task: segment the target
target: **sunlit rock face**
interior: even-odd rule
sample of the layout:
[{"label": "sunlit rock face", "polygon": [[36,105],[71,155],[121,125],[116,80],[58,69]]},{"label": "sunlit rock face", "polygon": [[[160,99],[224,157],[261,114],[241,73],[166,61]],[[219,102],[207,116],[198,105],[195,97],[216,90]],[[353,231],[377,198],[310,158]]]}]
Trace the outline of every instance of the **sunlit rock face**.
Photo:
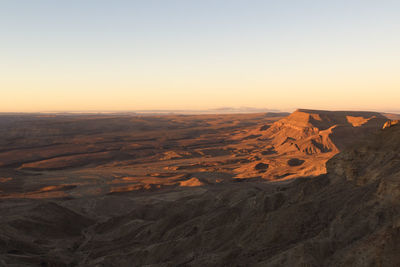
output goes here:
[{"label": "sunlit rock face", "polygon": [[[356,142],[358,142],[372,134],[378,132],[387,118],[381,114],[376,112],[335,111],[299,109],[289,115],[273,123],[267,128],[261,127],[236,135],[240,141],[240,146],[247,149],[253,155],[252,160],[256,160],[260,163],[269,165],[268,169],[262,172],[255,170],[253,162],[242,164],[235,169],[238,177],[242,178],[260,176],[264,179],[273,180],[285,180],[292,179],[304,176],[317,176],[326,173],[325,162],[342,150]],[[257,151],[257,146],[263,148]],[[297,158],[298,162],[290,159]]]},{"label": "sunlit rock face", "polygon": [[399,124],[400,121],[398,120],[390,120],[386,122],[385,123],[382,128],[383,129],[391,127],[396,125],[400,125]]}]

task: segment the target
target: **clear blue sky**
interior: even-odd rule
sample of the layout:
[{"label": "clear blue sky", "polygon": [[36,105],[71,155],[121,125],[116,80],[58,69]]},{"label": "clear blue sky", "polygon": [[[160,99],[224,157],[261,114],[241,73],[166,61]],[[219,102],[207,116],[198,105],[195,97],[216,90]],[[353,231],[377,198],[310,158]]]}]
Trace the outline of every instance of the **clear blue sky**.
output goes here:
[{"label": "clear blue sky", "polygon": [[230,106],[237,107],[244,106],[283,109],[297,108],[395,110],[400,110],[400,1],[340,1],[292,1],[180,0],[105,1],[101,0],[44,1],[40,0],[1,0],[0,5],[0,111],[97,110],[174,109],[200,109]]}]

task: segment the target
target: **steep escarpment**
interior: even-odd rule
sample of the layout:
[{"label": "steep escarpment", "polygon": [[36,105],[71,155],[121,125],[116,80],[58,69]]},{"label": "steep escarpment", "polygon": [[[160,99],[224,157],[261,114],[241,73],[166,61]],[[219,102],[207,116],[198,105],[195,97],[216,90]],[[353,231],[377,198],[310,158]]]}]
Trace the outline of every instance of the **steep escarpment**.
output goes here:
[{"label": "steep escarpment", "polygon": [[400,127],[392,127],[381,130],[379,134],[367,142],[354,145],[336,156],[328,162],[327,167],[329,172],[332,175],[356,182],[358,184],[364,184],[379,181],[394,181],[399,180],[400,170]]}]

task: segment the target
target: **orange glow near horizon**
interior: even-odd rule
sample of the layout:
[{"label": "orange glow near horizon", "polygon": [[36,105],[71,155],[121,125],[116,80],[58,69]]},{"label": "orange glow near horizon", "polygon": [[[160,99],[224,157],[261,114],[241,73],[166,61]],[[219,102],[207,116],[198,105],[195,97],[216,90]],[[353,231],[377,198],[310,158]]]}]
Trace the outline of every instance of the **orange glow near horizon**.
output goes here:
[{"label": "orange glow near horizon", "polygon": [[384,111],[397,110],[400,97],[400,82],[389,75],[385,77],[374,77],[372,73],[363,77],[354,77],[354,81],[346,77],[320,77],[314,79],[305,75],[301,77],[288,73],[288,79],[280,77],[266,81],[261,74],[254,77],[229,77],[217,79],[207,78],[201,79],[195,75],[189,80],[183,80],[176,76],[176,82],[171,76],[170,81],[159,80],[160,84],[147,80],[133,82],[123,78],[113,80],[102,77],[95,81],[46,80],[44,76],[42,80],[23,82],[8,82],[0,81],[0,88],[10,88],[1,92],[0,112],[34,112],[57,111],[115,111],[167,109],[206,109],[224,107],[249,107],[288,110],[301,107],[316,109],[379,110]]}]

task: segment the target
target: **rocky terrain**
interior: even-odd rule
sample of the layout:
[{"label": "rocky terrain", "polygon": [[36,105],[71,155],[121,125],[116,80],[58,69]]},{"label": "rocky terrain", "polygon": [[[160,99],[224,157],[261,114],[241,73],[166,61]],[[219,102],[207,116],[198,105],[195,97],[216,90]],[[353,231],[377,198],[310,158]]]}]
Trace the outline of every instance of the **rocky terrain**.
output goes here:
[{"label": "rocky terrain", "polygon": [[[254,170],[254,163],[242,164],[238,169],[238,177],[249,177],[249,174],[258,175],[265,179],[272,180],[279,180],[290,179],[305,176],[316,176],[326,173],[325,165],[327,160],[349,145],[370,135],[377,132],[388,119],[381,114],[372,112],[365,112],[305,110],[299,110],[295,111],[289,116],[261,129],[251,131],[252,136],[259,136],[251,141],[241,139],[240,147],[253,147],[251,153],[263,163],[269,165],[260,174],[260,170]],[[259,150],[253,148],[258,146],[260,146]]]},{"label": "rocky terrain", "polygon": [[287,117],[283,114],[266,114],[146,117],[100,117],[3,118],[1,146],[0,191],[0,265],[9,266],[400,266],[400,126],[395,125],[381,129],[387,119],[379,113],[357,112],[335,112],[299,110]]}]

